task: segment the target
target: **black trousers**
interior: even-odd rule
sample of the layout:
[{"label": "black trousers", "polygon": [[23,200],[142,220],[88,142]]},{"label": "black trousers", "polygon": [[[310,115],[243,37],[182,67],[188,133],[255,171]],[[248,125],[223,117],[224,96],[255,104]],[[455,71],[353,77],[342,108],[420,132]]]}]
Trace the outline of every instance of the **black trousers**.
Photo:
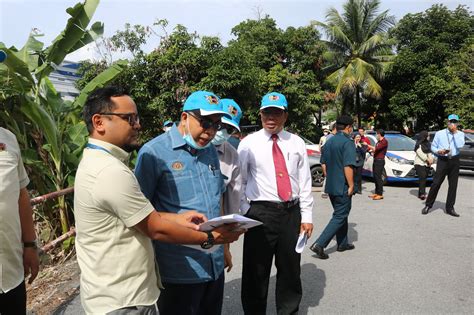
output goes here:
[{"label": "black trousers", "polygon": [[223,301],[224,279],[225,279],[223,271],[219,278],[215,281],[192,284],[185,284],[163,283],[165,289],[161,291],[158,303],[159,314],[164,315],[217,315],[221,314]]},{"label": "black trousers", "polygon": [[375,194],[379,195],[383,195],[383,182],[382,177],[385,163],[385,159],[374,159],[373,164],[373,174],[375,185]]},{"label": "black trousers", "polygon": [[244,238],[242,281],[241,298],[245,314],[266,314],[268,289],[273,257],[275,257],[275,265],[277,269],[276,284],[276,302],[277,314],[297,314],[302,296],[302,288],[300,276],[300,254],[296,253],[295,248],[300,229],[301,221],[300,208],[298,204],[288,209],[280,209],[276,207],[253,203],[246,216],[253,219],[261,221],[263,225],[249,229]]},{"label": "black trousers", "polygon": [[419,188],[418,197],[419,197],[426,194],[426,181],[428,173],[428,167],[427,167],[423,165],[415,165],[415,169],[419,179]]},{"label": "black trousers", "polygon": [[426,202],[426,206],[432,207],[436,198],[440,188],[446,176],[448,177],[448,193],[446,201],[446,210],[449,211],[454,209],[454,205],[456,200],[456,196],[459,173],[459,167],[460,165],[459,156],[455,156],[450,159],[442,157],[438,158],[436,170],[433,181]]},{"label": "black trousers", "polygon": [[24,281],[15,288],[11,290],[6,293],[0,293],[0,315],[21,315],[26,314],[26,289]]},{"label": "black trousers", "polygon": [[354,168],[354,180],[355,192],[360,193],[362,193],[362,171],[363,167],[362,165]]}]

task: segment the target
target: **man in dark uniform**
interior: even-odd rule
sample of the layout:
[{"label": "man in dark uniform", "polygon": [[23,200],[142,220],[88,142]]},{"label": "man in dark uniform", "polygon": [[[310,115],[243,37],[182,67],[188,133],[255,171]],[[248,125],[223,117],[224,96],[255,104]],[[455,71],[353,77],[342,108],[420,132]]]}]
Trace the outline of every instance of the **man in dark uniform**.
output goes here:
[{"label": "man in dark uniform", "polygon": [[350,136],[353,130],[352,126],[353,122],[352,118],[346,115],[343,115],[336,120],[337,133],[332,139],[325,144],[323,153],[321,159],[322,168],[326,176],[326,181],[325,192],[328,193],[330,200],[334,210],[333,215],[327,226],[316,241],[311,245],[310,249],[315,252],[318,258],[323,259],[330,258],[323,250],[335,235],[338,244],[337,251],[351,250],[355,248],[353,244],[348,243],[348,216],[351,209],[351,199],[354,192],[353,169],[356,163],[356,150],[353,142]]}]

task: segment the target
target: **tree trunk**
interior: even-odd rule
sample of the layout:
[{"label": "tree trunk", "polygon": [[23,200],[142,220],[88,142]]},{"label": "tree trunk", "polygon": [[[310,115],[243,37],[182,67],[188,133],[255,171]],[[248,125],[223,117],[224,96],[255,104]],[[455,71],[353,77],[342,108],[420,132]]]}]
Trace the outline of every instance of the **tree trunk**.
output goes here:
[{"label": "tree trunk", "polygon": [[361,117],[360,100],[360,95],[359,86],[357,86],[356,89],[355,105],[356,105],[357,118],[358,128],[362,127],[361,126]]}]

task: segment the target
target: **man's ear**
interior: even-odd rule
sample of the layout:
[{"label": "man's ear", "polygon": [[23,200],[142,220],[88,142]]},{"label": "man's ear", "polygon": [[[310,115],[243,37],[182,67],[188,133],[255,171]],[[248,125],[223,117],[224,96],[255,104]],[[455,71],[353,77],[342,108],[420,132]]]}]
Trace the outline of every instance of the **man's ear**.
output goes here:
[{"label": "man's ear", "polygon": [[92,123],[94,130],[95,130],[100,133],[106,132],[105,131],[105,125],[104,116],[103,116],[99,114],[94,114],[92,117]]}]

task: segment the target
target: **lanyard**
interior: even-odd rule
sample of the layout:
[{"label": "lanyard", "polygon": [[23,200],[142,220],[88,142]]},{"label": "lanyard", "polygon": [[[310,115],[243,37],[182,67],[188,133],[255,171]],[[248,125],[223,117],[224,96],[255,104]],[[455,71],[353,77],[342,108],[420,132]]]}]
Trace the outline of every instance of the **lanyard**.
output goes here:
[{"label": "lanyard", "polygon": [[110,151],[109,151],[106,149],[100,146],[90,143],[89,143],[85,146],[88,148],[92,149],[101,150],[106,152],[110,154],[111,154]]}]

